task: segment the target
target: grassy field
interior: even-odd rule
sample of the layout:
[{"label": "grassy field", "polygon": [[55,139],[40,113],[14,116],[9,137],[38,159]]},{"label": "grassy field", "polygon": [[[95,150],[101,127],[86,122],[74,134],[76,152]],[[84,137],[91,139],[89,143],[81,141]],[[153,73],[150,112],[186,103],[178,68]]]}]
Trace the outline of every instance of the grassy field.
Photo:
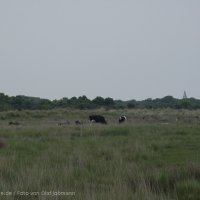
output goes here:
[{"label": "grassy field", "polygon": [[[200,111],[176,110],[167,109],[163,110],[98,110],[92,111],[68,110],[35,111],[9,111],[0,113],[0,199],[42,199],[40,200],[55,199],[112,200],[178,200],[200,199]],[[88,116],[95,113],[104,115],[109,125],[89,124],[88,120]],[[117,122],[118,118],[122,114],[126,114],[129,120],[124,124],[119,125]],[[83,125],[75,125],[74,120],[79,120],[83,122]],[[67,121],[69,125],[58,126],[58,123],[63,123]],[[18,122],[20,125],[9,125],[9,122]]]}]

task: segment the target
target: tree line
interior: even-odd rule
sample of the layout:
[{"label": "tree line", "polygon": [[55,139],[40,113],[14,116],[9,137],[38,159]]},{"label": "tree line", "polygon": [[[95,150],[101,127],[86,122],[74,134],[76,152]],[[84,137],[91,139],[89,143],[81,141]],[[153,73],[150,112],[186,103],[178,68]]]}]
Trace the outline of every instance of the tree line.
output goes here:
[{"label": "tree line", "polygon": [[59,100],[54,100],[44,99],[36,97],[31,97],[20,95],[14,96],[10,96],[3,94],[5,93],[0,93],[0,111],[13,110],[21,110],[26,109],[30,110],[43,109],[66,108],[83,109],[95,109],[100,108],[111,109],[142,108],[152,109],[161,108],[186,109],[200,109],[200,100],[193,98],[177,99],[171,96],[167,96],[163,98],[152,99],[150,98],[140,101],[133,100],[125,101],[119,100],[115,100],[109,97],[105,98],[99,96],[91,100],[86,97],[85,95],[78,97],[67,98],[65,97]]}]

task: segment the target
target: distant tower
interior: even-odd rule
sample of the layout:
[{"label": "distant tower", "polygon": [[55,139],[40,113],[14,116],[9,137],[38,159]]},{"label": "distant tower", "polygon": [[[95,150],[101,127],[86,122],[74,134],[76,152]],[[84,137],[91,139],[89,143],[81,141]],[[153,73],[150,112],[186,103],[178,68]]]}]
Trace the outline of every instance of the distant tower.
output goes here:
[{"label": "distant tower", "polygon": [[183,99],[187,99],[186,91],[184,91],[183,95]]}]

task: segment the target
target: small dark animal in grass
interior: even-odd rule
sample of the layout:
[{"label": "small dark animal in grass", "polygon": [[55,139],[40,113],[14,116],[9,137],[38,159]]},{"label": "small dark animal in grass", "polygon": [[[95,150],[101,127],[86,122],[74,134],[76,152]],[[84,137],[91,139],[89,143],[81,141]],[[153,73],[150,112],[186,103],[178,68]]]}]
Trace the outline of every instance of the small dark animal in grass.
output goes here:
[{"label": "small dark animal in grass", "polygon": [[89,118],[90,122],[94,123],[98,123],[107,124],[107,123],[104,117],[100,115],[90,115]]},{"label": "small dark animal in grass", "polygon": [[9,125],[20,125],[20,123],[18,122],[13,122],[11,121],[10,120]]},{"label": "small dark animal in grass", "polygon": [[64,122],[62,122],[58,123],[58,126],[62,126],[69,125],[71,123],[68,121]]},{"label": "small dark animal in grass", "polygon": [[80,125],[83,124],[81,121],[77,120],[75,122],[76,125]]},{"label": "small dark animal in grass", "polygon": [[127,119],[128,118],[124,115],[122,116],[120,116],[119,119],[119,123],[122,123],[126,121]]}]

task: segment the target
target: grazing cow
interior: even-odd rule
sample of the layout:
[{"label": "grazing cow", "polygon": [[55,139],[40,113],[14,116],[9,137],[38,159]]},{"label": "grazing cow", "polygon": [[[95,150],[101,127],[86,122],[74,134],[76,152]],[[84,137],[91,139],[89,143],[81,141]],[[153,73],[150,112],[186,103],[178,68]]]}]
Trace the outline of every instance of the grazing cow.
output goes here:
[{"label": "grazing cow", "polygon": [[59,121],[58,126],[62,126],[69,125],[71,123],[68,121],[64,122],[60,122]]},{"label": "grazing cow", "polygon": [[90,115],[89,118],[90,122],[91,122],[94,123],[92,122],[98,123],[107,124],[107,123],[104,117],[100,115]]},{"label": "grazing cow", "polygon": [[76,125],[80,125],[83,124],[81,121],[77,120],[75,122]]},{"label": "grazing cow", "polygon": [[10,120],[9,125],[20,125],[20,123],[18,122],[13,122],[11,121]]},{"label": "grazing cow", "polygon": [[119,119],[119,123],[122,123],[126,121],[127,119],[128,118],[124,115],[122,116],[120,116]]}]

